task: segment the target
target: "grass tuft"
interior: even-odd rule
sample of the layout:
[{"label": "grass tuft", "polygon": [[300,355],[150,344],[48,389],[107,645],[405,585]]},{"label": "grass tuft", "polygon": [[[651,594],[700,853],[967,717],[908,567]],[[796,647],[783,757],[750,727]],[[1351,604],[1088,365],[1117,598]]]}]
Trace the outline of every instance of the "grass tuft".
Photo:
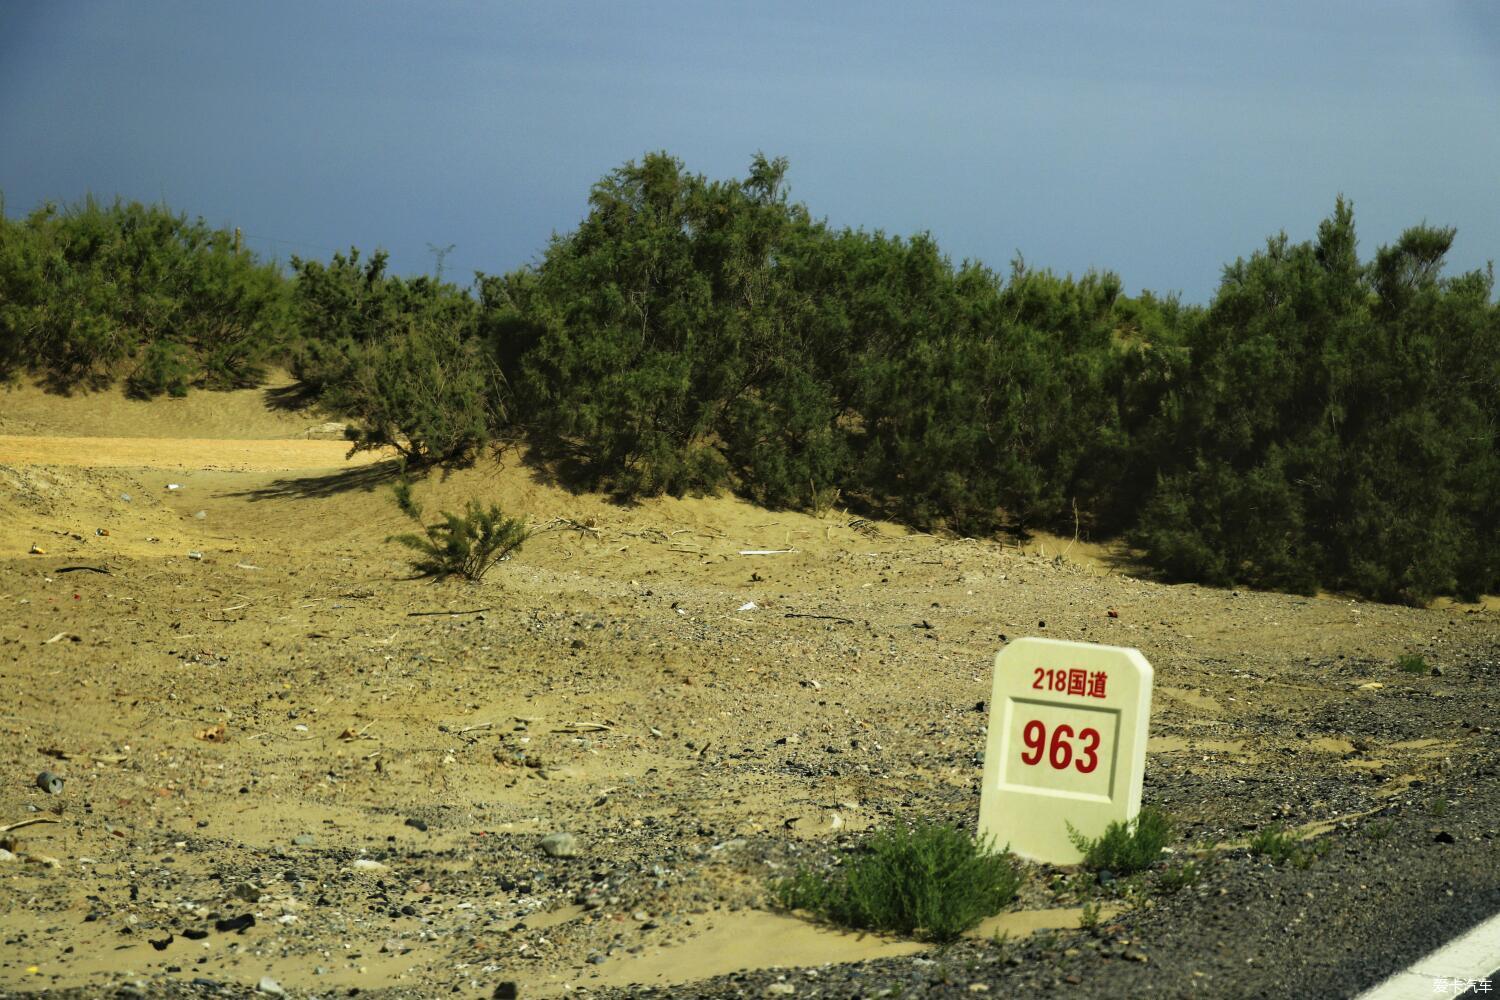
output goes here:
[{"label": "grass tuft", "polygon": [[1424,675],[1428,673],[1430,668],[1421,654],[1404,654],[1397,659],[1396,665],[1403,673],[1415,675]]},{"label": "grass tuft", "polygon": [[941,942],[953,940],[1014,900],[1023,877],[1009,854],[992,852],[990,844],[950,825],[929,825],[890,830],[872,835],[853,859],[831,874],[823,875],[803,869],[771,886],[774,900],[787,909],[804,909],[828,921],[852,928],[893,932]]},{"label": "grass tuft", "polygon": [[1280,824],[1272,824],[1257,832],[1248,845],[1251,855],[1269,857],[1276,865],[1289,861],[1297,868],[1306,869],[1312,862],[1326,853],[1330,845],[1325,841],[1305,841],[1294,832],[1288,831]]},{"label": "grass tuft", "polygon": [[1259,830],[1249,843],[1248,848],[1252,855],[1268,857],[1277,864],[1284,862],[1293,856],[1297,849],[1300,841],[1296,834],[1289,832],[1280,824],[1272,824]]},{"label": "grass tuft", "polygon": [[1198,884],[1201,880],[1202,870],[1198,863],[1190,861],[1178,866],[1171,867],[1162,872],[1158,881],[1158,886],[1164,893],[1173,894]]}]

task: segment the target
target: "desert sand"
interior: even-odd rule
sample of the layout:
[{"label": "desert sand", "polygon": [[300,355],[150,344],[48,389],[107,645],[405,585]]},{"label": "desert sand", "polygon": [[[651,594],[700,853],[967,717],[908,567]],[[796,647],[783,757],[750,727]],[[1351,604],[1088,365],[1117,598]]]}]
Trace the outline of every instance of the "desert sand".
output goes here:
[{"label": "desert sand", "polygon": [[[1216,841],[1228,853],[1268,822],[1329,838],[1397,808],[1430,809],[1435,789],[1494,756],[1494,652],[1500,643],[1494,605],[1403,608],[1349,600],[1163,585],[1143,579],[1120,548],[1041,536],[1023,542],[934,537],[837,509],[821,517],[762,509],[730,497],[661,499],[627,507],[558,487],[511,450],[416,486],[429,513],[479,497],[529,519],[535,536],[480,584],[412,579],[405,551],[387,537],[410,528],[389,497],[394,463],[327,438],[326,416],[289,407],[275,387],[135,404],[112,392],[64,399],[24,387],[0,395],[0,818],[10,858],[0,864],[0,991],[202,980],[252,987],[265,975],[296,994],[485,995],[511,980],[528,996],[690,983],[735,972],[929,956],[921,943],[839,932],[770,908],[766,883],[796,865],[831,859],[872,826],[923,819],[974,822],[992,657],[1003,642],[1028,634],[1140,647],[1157,670],[1145,799],[1178,818],[1181,850]],[[1012,912],[980,931],[974,949],[1002,930],[1015,940],[1042,926],[1073,930],[1086,895],[1062,873],[1036,869]],[[576,837],[576,857],[549,857],[538,841],[559,830]],[[1420,653],[1438,673],[1401,674],[1393,662]],[[1227,963],[1202,974],[1207,996],[1231,982]],[[65,780],[52,796],[33,783],[42,770]],[[1111,932],[1129,938],[1129,911]]]}]

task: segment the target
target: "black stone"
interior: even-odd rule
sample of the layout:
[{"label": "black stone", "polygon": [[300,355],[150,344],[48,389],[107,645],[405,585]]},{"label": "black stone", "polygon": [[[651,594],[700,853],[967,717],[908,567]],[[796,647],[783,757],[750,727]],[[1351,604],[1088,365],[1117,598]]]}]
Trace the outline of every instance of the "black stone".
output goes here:
[{"label": "black stone", "polygon": [[233,932],[242,932],[250,927],[255,926],[256,921],[253,914],[247,913],[234,917],[218,920],[215,925],[216,930],[222,933]]}]

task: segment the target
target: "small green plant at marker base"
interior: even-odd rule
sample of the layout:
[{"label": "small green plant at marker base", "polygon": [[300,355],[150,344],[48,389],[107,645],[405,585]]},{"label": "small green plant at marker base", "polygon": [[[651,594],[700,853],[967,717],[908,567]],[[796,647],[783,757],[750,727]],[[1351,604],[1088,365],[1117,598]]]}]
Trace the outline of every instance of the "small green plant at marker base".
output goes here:
[{"label": "small green plant at marker base", "polygon": [[1098,901],[1084,905],[1079,918],[1079,928],[1085,930],[1094,930],[1099,926],[1101,919],[1101,907]]},{"label": "small green plant at marker base", "polygon": [[1189,861],[1179,866],[1169,867],[1161,875],[1158,881],[1159,888],[1164,892],[1172,894],[1195,885],[1201,880],[1202,870],[1198,863]]},{"label": "small green plant at marker base", "polygon": [[772,896],[785,909],[803,909],[831,922],[856,929],[887,931],[938,941],[951,941],[1001,909],[1015,898],[1023,877],[1008,854],[993,852],[991,845],[951,825],[928,825],[877,832],[866,841],[863,851],[828,876],[803,869],[771,886]]},{"label": "small green plant at marker base", "polygon": [[1070,874],[1060,873],[1052,876],[1047,889],[1052,893],[1056,902],[1061,905],[1074,900],[1085,900],[1090,898],[1097,882],[1092,874],[1084,872],[1074,872]]},{"label": "small green plant at marker base", "polygon": [[530,535],[523,519],[506,517],[499,506],[492,504],[486,509],[473,499],[467,503],[463,515],[442,511],[442,521],[424,525],[421,506],[412,498],[410,481],[401,480],[394,487],[395,501],[404,514],[422,528],[422,534],[410,533],[392,536],[388,539],[411,548],[419,554],[413,561],[413,569],[420,575],[441,578],[459,576],[477,582],[499,561],[520,548]]},{"label": "small green plant at marker base", "polygon": [[1428,810],[1429,814],[1435,817],[1441,817],[1447,814],[1449,804],[1448,800],[1440,798],[1432,800],[1429,804]]},{"label": "small green plant at marker base", "polygon": [[1170,818],[1162,811],[1147,806],[1132,820],[1111,822],[1099,838],[1090,838],[1068,825],[1070,839],[1083,856],[1082,866],[1097,872],[1107,870],[1119,876],[1146,870],[1160,860],[1163,850],[1171,839],[1172,827]]},{"label": "small green plant at marker base", "polygon": [[1397,667],[1404,673],[1415,675],[1425,674],[1429,673],[1429,667],[1423,656],[1416,654],[1406,654],[1399,657],[1397,661]]}]

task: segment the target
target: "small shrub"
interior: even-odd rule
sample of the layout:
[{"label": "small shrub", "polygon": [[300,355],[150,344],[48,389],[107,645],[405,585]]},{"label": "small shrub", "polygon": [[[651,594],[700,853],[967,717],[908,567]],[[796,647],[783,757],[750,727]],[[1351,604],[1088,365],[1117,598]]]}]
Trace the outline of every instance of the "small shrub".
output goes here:
[{"label": "small shrub", "polygon": [[1428,673],[1430,668],[1421,654],[1404,654],[1397,659],[1397,667],[1403,673],[1415,675],[1424,675]]},{"label": "small shrub", "polygon": [[990,845],[950,825],[925,825],[914,828],[885,831],[869,838],[862,853],[827,877],[804,869],[772,886],[773,898],[787,909],[805,909],[829,921],[853,928],[887,931],[939,941],[951,941],[1014,900],[1023,877],[1008,854],[992,852]]},{"label": "small shrub", "polygon": [[408,533],[388,538],[414,550],[420,555],[412,561],[414,570],[421,575],[442,578],[457,575],[472,581],[480,581],[491,567],[521,546],[530,535],[523,519],[505,517],[500,507],[492,503],[487,510],[473,500],[468,501],[463,515],[443,511],[441,522],[422,524],[422,510],[411,494],[411,484],[405,480],[395,485],[396,504],[408,517],[422,527],[422,534]]},{"label": "small shrub", "polygon": [[1394,828],[1394,822],[1389,819],[1369,823],[1364,829],[1364,834],[1368,839],[1376,841],[1382,840],[1389,836]]},{"label": "small shrub", "polygon": [[1107,870],[1119,876],[1146,870],[1158,861],[1172,834],[1172,825],[1168,816],[1159,810],[1147,806],[1135,819],[1125,822],[1111,822],[1099,838],[1089,838],[1069,826],[1070,838],[1077,849],[1084,855],[1083,866],[1095,871]]}]

